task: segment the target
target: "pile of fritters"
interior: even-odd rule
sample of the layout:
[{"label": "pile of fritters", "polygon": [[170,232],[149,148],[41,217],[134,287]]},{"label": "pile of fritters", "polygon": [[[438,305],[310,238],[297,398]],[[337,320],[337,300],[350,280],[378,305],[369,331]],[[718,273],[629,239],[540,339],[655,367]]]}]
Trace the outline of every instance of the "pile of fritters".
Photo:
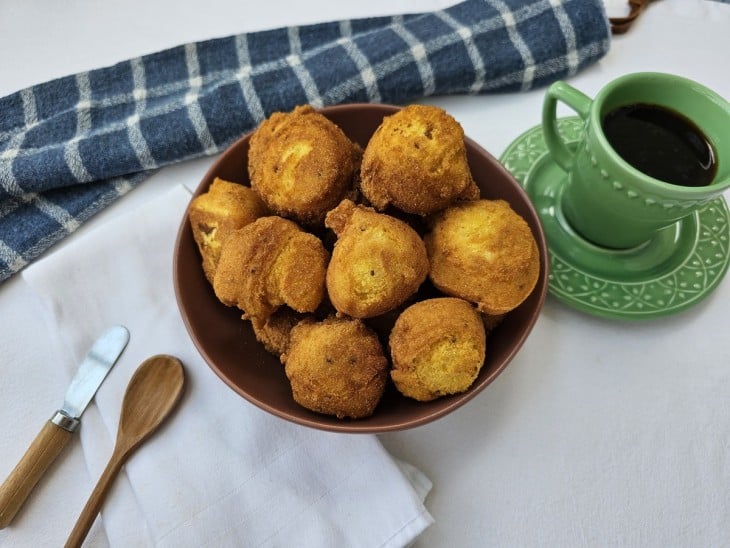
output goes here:
[{"label": "pile of fritters", "polygon": [[250,186],[216,179],[209,189],[190,204],[189,218],[206,276],[222,304],[238,307],[266,350],[280,357],[296,402],[312,411],[352,419],[368,417],[375,411],[390,377],[398,392],[421,402],[461,392],[473,385],[486,358],[487,338],[504,316],[525,301],[537,283],[541,266],[536,241],[527,223],[503,200],[482,200],[468,165],[463,130],[454,118],[438,107],[411,105],[385,118],[363,150],[327,118],[308,105],[268,117],[251,136],[248,160]]}]

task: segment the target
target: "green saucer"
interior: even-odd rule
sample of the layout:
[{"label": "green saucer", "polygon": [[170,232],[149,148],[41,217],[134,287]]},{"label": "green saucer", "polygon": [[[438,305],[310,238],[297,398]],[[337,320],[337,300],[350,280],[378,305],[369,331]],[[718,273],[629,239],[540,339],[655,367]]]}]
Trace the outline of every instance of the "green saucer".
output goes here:
[{"label": "green saucer", "polygon": [[[520,135],[503,153],[500,160],[527,191],[541,219],[548,242],[550,259],[549,291],[557,298],[572,307],[597,316],[627,319],[650,319],[677,313],[694,305],[705,297],[720,283],[729,265],[730,217],[724,198],[715,199],[690,216],[661,231],[649,242],[628,250],[615,250],[599,247],[587,241],[574,231],[563,216],[560,204],[566,173],[551,159],[544,142],[541,127],[537,126]],[[559,119],[559,131],[568,144],[579,139],[583,122],[577,117]]]}]

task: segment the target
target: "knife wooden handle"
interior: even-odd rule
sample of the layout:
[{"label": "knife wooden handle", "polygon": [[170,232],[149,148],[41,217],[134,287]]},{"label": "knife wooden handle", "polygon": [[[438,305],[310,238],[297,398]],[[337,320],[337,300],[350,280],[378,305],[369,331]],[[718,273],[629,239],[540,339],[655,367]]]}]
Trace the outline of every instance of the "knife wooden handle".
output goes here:
[{"label": "knife wooden handle", "polygon": [[55,460],[71,438],[72,433],[48,420],[21,459],[0,488],[0,529],[4,528],[9,525],[33,489],[46,471]]}]

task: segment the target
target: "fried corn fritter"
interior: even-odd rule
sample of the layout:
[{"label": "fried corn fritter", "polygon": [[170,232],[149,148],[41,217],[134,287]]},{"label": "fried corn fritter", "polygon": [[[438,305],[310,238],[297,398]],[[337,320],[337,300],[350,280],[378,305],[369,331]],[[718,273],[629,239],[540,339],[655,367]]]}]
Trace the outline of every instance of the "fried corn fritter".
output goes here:
[{"label": "fried corn fritter", "polygon": [[476,304],[479,310],[489,315],[501,315],[515,308],[527,298],[536,285],[540,270],[540,261],[537,243],[527,222],[503,200],[479,200],[457,204],[433,216],[430,232],[424,237],[430,261],[430,279],[437,288],[447,295],[459,297]]},{"label": "fried corn fritter", "polygon": [[231,232],[244,226],[267,214],[268,210],[264,204],[252,189],[240,184],[226,181],[216,177],[206,192],[196,197],[191,203],[188,214],[194,239],[202,257],[202,265],[206,277],[212,284],[223,244]]},{"label": "fried corn fritter", "polygon": [[297,403],[310,410],[342,418],[363,418],[372,415],[383,394],[387,380],[389,364],[378,338],[361,320],[331,317],[321,322],[306,320],[296,325],[292,331],[289,350],[280,358],[285,365],[285,372],[290,382],[294,399]]},{"label": "fried corn fritter", "polygon": [[321,223],[327,211],[336,206],[354,186],[354,175],[359,168],[362,152],[359,146],[349,140],[338,126],[308,105],[296,107],[291,113],[275,113],[262,123],[251,137],[248,161],[248,169],[252,187],[272,211],[280,215],[308,225]]},{"label": "fried corn fritter", "polygon": [[287,306],[282,306],[266,318],[252,318],[251,322],[254,334],[258,342],[260,342],[268,352],[278,357],[285,353],[288,348],[292,329],[298,323],[307,317],[305,314],[298,313]]},{"label": "fried corn fritter", "polygon": [[338,207],[328,213],[324,224],[335,232],[337,238],[326,276],[326,284],[330,300],[338,312],[357,318],[368,318],[382,314],[395,308],[416,292],[427,275],[429,266],[425,246],[419,235],[406,223],[391,216],[379,213],[371,208],[355,204],[349,200],[343,200]]},{"label": "fried corn fritter", "polygon": [[286,305],[298,312],[312,312],[316,310],[323,298],[325,289],[325,276],[329,255],[319,238],[302,230],[295,222],[276,216],[261,218],[243,228],[233,232],[223,246],[213,286],[219,300],[229,306],[236,306],[245,312],[244,319],[266,319],[282,305]]},{"label": "fried corn fritter", "polygon": [[476,379],[485,359],[486,343],[485,329],[480,315],[471,304],[461,299],[442,297],[417,302],[404,310],[398,318],[390,334],[389,345],[393,367],[391,377],[398,391],[408,397],[421,401],[430,401],[442,396],[466,391]]},{"label": "fried corn fritter", "polygon": [[411,105],[385,118],[368,143],[364,151],[361,170],[361,191],[375,208],[382,211],[389,205],[413,214],[426,215],[445,208],[457,199],[477,199],[481,193],[473,179],[467,160],[463,129],[457,121],[442,109],[433,106]]}]

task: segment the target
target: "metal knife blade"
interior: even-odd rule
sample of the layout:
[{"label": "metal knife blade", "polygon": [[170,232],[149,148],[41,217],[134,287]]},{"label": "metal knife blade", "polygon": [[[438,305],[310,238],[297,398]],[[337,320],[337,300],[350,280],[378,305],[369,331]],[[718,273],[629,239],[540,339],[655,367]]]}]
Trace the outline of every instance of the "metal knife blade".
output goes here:
[{"label": "metal knife blade", "polygon": [[113,326],[103,333],[95,342],[80,365],[67,390],[62,407],[51,420],[56,424],[72,433],[78,425],[80,417],[94,396],[96,392],[126,346],[129,340],[129,332],[124,326]]},{"label": "metal knife blade", "polygon": [[114,326],[104,332],[91,348],[80,365],[66,393],[63,405],[43,427],[19,462],[12,471],[0,488],[0,529],[9,525],[35,486],[66,445],[79,424],[79,419],[112,367],[116,362],[129,341],[129,332],[124,326]]}]

